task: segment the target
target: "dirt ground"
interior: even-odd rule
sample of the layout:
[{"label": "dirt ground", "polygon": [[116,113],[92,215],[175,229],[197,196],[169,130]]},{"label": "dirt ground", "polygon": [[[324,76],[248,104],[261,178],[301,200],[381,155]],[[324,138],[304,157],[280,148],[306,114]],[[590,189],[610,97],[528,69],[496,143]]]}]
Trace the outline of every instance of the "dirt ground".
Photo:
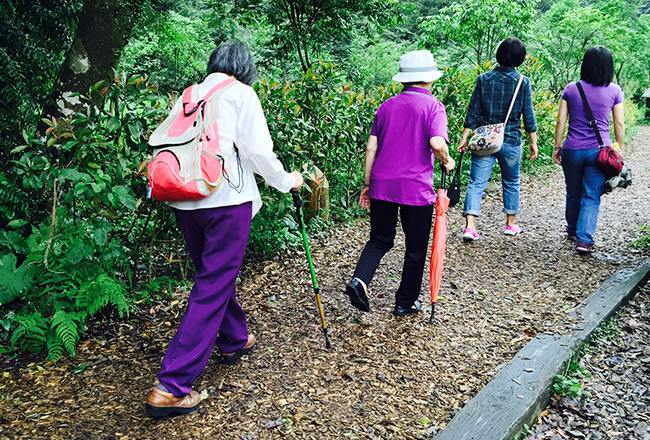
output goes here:
[{"label": "dirt ground", "polygon": [[481,240],[467,245],[461,241],[463,223],[460,206],[450,210],[445,270],[434,325],[429,323],[428,285],[423,284],[424,313],[402,319],[391,316],[403,261],[403,235],[398,234],[395,248],[386,255],[371,286],[371,313],[364,314],[351,307],[343,291],[369,233],[367,221],[336,229],[322,239],[312,240],[311,247],[333,348],[326,349],[304,254],[300,249],[275,257],[242,273],[238,294],[259,345],[235,367],[220,365],[215,357],[193,386],[204,396],[198,412],[166,420],[151,420],[144,415],[144,401],[154,381],[165,349],[181,319],[187,294],[179,291],[172,301],[134,312],[128,320],[102,323],[88,330],[75,358],[49,363],[34,358],[0,359],[0,439],[282,439],[427,439],[440,430],[460,408],[494,376],[498,369],[537,333],[569,333],[572,324],[567,313],[620,267],[635,266],[648,255],[628,245],[640,235],[639,227],[648,221],[650,174],[650,127],[642,127],[624,154],[634,173],[634,186],[604,196],[597,234],[597,253],[589,257],[578,256],[563,234],[563,178],[559,170],[543,177],[526,177],[522,183],[522,211],[517,220],[524,232],[516,237],[504,236],[500,191],[487,193],[478,225]]},{"label": "dirt ground", "polygon": [[650,283],[610,322],[597,333],[594,341],[585,351],[579,363],[578,388],[573,396],[553,396],[549,408],[542,412],[538,425],[530,429],[534,434],[527,436],[524,440],[553,440],[576,439],[593,440],[616,439],[650,440],[650,394],[649,390],[650,360]]}]

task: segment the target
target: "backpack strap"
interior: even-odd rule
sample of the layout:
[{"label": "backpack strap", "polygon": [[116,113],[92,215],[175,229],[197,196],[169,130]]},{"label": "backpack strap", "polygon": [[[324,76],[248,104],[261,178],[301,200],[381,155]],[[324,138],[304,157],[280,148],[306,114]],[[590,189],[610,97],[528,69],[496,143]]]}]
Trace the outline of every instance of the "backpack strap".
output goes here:
[{"label": "backpack strap", "polygon": [[[197,85],[193,85],[185,89],[185,90],[182,96],[183,114],[187,117],[191,115],[198,110],[201,105],[205,102],[215,93],[226,88],[228,86],[237,81],[233,78],[229,78],[222,81],[213,87],[202,99],[195,103],[192,98]],[[188,109],[187,105],[193,105]]]},{"label": "backpack strap", "polygon": [[226,88],[228,86],[237,81],[233,78],[226,78],[228,79],[222,81],[213,87],[202,99],[202,101],[206,101],[215,93]]},{"label": "backpack strap", "polygon": [[604,144],[595,119],[593,115],[592,111],[589,105],[584,91],[579,81],[577,81],[576,84],[580,94],[586,114],[589,121],[589,124],[593,129],[600,147],[603,148]]}]

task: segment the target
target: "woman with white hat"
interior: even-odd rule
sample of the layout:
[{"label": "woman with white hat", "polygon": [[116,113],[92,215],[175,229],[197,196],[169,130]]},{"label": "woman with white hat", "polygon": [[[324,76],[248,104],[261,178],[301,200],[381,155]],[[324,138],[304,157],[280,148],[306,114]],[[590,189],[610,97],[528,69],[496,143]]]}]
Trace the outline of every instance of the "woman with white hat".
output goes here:
[{"label": "woman with white hat", "polygon": [[447,118],[445,107],[430,93],[432,83],[444,74],[437,69],[431,52],[425,50],[410,52],[400,57],[399,72],[392,79],[404,84],[400,94],[387,100],[378,109],[367,145],[365,160],[365,173],[364,188],[361,193],[360,204],[364,209],[370,209],[371,225],[370,237],[357,264],[353,279],[345,286],[352,305],[363,311],[369,312],[368,288],[381,259],[393,245],[399,212],[401,222],[406,238],[406,248],[401,282],[395,296],[394,316],[404,316],[419,312],[421,308],[419,297],[427,251],[435,199],[433,184],[433,169],[436,157],[449,172],[456,166],[448,151]]}]

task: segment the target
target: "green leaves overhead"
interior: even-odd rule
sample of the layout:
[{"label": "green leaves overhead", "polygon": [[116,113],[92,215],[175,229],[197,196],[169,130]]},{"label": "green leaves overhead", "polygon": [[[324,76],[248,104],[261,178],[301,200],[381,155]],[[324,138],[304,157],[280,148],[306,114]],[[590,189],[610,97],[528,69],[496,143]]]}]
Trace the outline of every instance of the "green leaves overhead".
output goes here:
[{"label": "green leaves overhead", "polygon": [[[448,49],[452,55],[450,59],[456,58],[465,60],[477,66],[492,59],[500,42],[511,36],[523,37],[530,26],[533,18],[536,14],[535,7],[537,0],[467,0],[456,2],[440,10],[439,14],[424,19],[420,26],[422,44],[435,53],[440,49]],[[455,65],[460,64],[456,60]]]}]

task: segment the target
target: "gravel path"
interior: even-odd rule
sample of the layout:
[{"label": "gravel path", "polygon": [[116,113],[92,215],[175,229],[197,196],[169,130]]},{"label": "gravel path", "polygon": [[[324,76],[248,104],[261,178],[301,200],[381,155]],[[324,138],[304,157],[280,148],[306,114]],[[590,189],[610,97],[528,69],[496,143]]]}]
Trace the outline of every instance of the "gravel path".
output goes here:
[{"label": "gravel path", "polygon": [[[650,283],[609,322],[598,331],[590,345],[585,347],[579,360],[573,396],[554,395],[549,406],[541,415],[537,426],[531,428],[525,440],[543,440],[584,439],[588,440],[619,439],[650,440]],[[634,237],[629,219],[641,219],[642,224],[649,221],[647,207],[650,169],[648,159],[648,136],[650,130],[643,126],[626,156],[634,172],[634,191],[621,191],[613,197],[605,196],[599,230],[611,231],[612,236],[603,241],[610,254],[595,257],[603,260],[627,262],[637,255],[618,245]],[[618,229],[622,229],[621,237],[615,236]]]},{"label": "gravel path", "polygon": [[[628,245],[640,235],[638,229],[648,219],[650,174],[650,127],[642,127],[634,142],[626,147],[625,155],[634,173],[634,186],[608,195],[603,200],[597,235],[597,254],[581,257],[563,235],[563,179],[560,170],[522,182],[522,213],[517,220],[524,232],[515,238],[502,235],[505,220],[499,192],[487,194],[478,223],[481,240],[467,245],[461,239],[463,221],[460,207],[450,209],[446,259],[434,326],[428,323],[428,286],[423,283],[424,314],[396,319],[391,313],[403,263],[403,236],[399,232],[395,247],[385,257],[371,285],[371,313],[361,313],[352,308],[343,291],[369,233],[367,221],[336,228],[320,239],[312,239],[311,248],[333,348],[326,350],[303,251],[299,249],[275,256],[242,272],[238,295],[259,345],[234,368],[211,362],[193,386],[205,397],[198,412],[169,420],[152,420],[143,415],[144,400],[155,379],[163,353],[179,323],[186,304],[186,292],[177,292],[174,299],[134,312],[128,320],[107,322],[90,327],[75,356],[50,364],[34,357],[0,358],[0,439],[139,439],[162,438],[195,439],[428,439],[445,426],[454,414],[490,380],[502,365],[538,333],[570,333],[573,325],[568,313],[622,265],[634,265],[648,256]],[[643,421],[624,406],[622,412],[637,425]],[[649,356],[637,354],[638,362]]]},{"label": "gravel path", "polygon": [[576,390],[573,396],[553,396],[550,406],[542,413],[538,425],[530,430],[535,434],[526,436],[525,440],[542,440],[585,439],[590,440],[613,439],[627,439],[650,440],[650,345],[650,283],[609,323],[602,328],[591,345],[587,347],[579,362]]}]

